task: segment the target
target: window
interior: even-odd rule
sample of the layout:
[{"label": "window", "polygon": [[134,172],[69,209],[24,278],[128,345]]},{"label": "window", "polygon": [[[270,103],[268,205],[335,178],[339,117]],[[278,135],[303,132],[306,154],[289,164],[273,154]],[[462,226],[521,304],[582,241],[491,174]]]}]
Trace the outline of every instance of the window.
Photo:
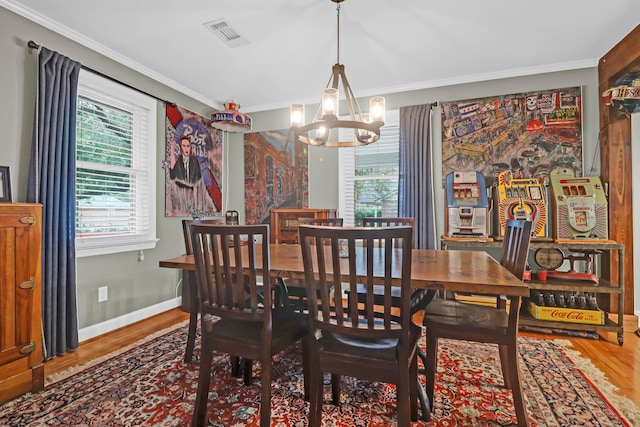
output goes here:
[{"label": "window", "polygon": [[89,72],[82,70],[79,79],[76,130],[77,143],[76,156],[76,238],[77,257],[87,256],[154,248],[156,243],[155,217],[156,187],[155,159],[156,155],[156,128],[157,106],[155,100],[136,91]]},{"label": "window", "polygon": [[361,226],[361,217],[396,217],[398,212],[399,141],[399,110],[387,111],[385,125],[381,129],[381,135],[378,141],[367,146],[347,148],[341,148],[339,153],[340,169],[340,199],[339,211],[344,219],[346,225],[352,225]]}]

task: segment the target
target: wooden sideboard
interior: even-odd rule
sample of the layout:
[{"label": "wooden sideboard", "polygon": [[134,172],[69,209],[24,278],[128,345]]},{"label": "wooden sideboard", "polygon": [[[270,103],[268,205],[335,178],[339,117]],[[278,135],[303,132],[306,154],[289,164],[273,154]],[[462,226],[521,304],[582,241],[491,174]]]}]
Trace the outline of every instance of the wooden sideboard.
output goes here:
[{"label": "wooden sideboard", "polygon": [[41,330],[41,296],[42,292],[41,263],[42,254],[41,249],[41,205],[21,203],[0,203],[0,365],[0,404],[27,392],[35,392],[44,389],[44,372]]},{"label": "wooden sideboard", "polygon": [[337,209],[303,209],[299,208],[295,209],[290,209],[275,209],[270,212],[270,229],[271,243],[298,243],[298,218],[335,218]]}]

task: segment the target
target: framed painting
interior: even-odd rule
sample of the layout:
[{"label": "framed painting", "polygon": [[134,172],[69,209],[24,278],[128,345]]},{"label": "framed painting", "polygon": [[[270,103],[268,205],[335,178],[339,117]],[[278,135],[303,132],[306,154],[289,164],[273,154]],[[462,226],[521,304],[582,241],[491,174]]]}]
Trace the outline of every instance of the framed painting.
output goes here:
[{"label": "framed painting", "polygon": [[561,173],[582,176],[582,99],[580,87],[565,88],[447,102],[442,102],[442,133],[443,185],[448,174],[454,171],[477,171],[483,173],[487,185],[492,185],[500,173],[508,169],[512,170],[514,178],[538,177],[547,182],[550,173]]},{"label": "framed painting", "polygon": [[211,120],[178,106],[166,104],[166,139],[164,167],[166,171],[165,188],[165,216],[170,217],[174,216],[199,218],[219,215],[222,211],[222,168],[223,164],[222,147],[222,131],[211,127]]},{"label": "framed painting", "polygon": [[246,133],[244,139],[245,188],[246,224],[269,223],[271,210],[278,208],[308,208],[308,145],[299,142],[295,142],[290,129],[280,130]]}]

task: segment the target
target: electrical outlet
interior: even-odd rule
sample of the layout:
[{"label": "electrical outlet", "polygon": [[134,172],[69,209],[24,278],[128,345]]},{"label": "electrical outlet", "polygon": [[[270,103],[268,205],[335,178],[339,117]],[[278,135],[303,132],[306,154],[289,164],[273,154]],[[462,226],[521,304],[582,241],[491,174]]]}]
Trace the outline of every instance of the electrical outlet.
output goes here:
[{"label": "electrical outlet", "polygon": [[98,302],[103,302],[108,300],[108,288],[107,286],[103,286],[103,287],[98,288]]}]

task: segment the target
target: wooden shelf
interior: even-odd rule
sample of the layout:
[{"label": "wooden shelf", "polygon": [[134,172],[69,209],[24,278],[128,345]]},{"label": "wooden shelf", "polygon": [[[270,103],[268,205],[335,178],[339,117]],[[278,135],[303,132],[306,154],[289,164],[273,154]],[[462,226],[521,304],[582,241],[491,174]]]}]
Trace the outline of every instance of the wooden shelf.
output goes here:
[{"label": "wooden shelf", "polygon": [[[549,278],[546,282],[542,282],[534,280],[526,281],[532,291],[537,290],[549,292],[586,292],[598,295],[609,304],[612,298],[617,298],[617,309],[613,312],[605,311],[605,325],[582,324],[535,319],[525,310],[521,310],[520,324],[544,328],[617,333],[618,342],[620,346],[624,343],[623,330],[624,296],[624,245],[610,240],[567,240],[539,239],[531,239],[530,249],[534,250],[544,248],[560,249],[569,252],[592,252],[593,257],[601,256],[594,251],[609,251],[618,255],[618,270],[619,283],[613,283],[600,277],[598,283],[586,281],[573,281]],[[442,235],[441,242],[442,249],[457,248],[476,248],[485,249],[502,247],[502,241],[490,239],[475,239],[449,238]],[[618,319],[616,323],[607,316],[612,313],[616,315]],[[594,265],[596,260],[592,259]]]}]

